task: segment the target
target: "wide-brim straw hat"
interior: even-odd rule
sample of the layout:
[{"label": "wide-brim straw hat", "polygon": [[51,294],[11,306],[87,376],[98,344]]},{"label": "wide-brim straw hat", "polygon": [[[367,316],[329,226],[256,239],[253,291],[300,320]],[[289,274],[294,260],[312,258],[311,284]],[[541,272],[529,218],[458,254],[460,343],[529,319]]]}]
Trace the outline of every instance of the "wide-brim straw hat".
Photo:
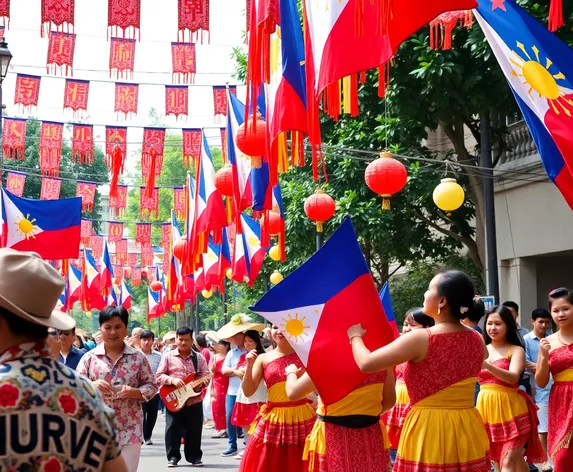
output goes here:
[{"label": "wide-brim straw hat", "polygon": [[218,343],[220,340],[219,335],[218,337],[217,332],[213,331],[204,331],[203,333],[208,340],[214,343]]},{"label": "wide-brim straw hat", "polygon": [[220,339],[228,339],[239,333],[243,333],[249,330],[255,330],[260,332],[265,328],[265,324],[256,323],[252,322],[250,317],[243,313],[235,314],[231,319],[231,321],[219,329],[216,334]]},{"label": "wide-brim straw hat", "polygon": [[2,248],[0,252],[0,307],[21,318],[32,323],[61,330],[72,330],[76,324],[74,319],[65,313],[54,310],[63,291],[65,284],[63,279],[55,268],[41,258],[38,253],[17,251],[9,248]]},{"label": "wide-brim straw hat", "polygon": [[174,331],[168,331],[163,337],[163,341],[173,340],[176,339],[176,332]]}]

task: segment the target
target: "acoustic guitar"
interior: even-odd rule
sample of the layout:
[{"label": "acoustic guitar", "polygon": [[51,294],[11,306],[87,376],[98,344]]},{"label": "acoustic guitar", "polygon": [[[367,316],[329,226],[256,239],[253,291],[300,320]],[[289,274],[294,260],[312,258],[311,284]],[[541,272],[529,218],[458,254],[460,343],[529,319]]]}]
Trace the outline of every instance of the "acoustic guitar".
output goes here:
[{"label": "acoustic guitar", "polygon": [[200,386],[210,380],[214,374],[212,373],[195,381],[196,373],[192,373],[184,380],[185,384],[184,386],[178,388],[172,385],[162,385],[159,391],[159,394],[166,408],[172,412],[176,412],[182,409],[187,401],[188,400],[201,394],[201,390],[195,391],[196,387]]}]

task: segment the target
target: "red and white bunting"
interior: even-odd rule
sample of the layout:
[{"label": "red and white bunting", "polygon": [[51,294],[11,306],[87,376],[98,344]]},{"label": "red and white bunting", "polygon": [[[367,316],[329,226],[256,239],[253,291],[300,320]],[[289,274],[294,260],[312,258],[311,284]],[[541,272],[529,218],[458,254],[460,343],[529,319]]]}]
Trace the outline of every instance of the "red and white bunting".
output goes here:
[{"label": "red and white bunting", "polygon": [[74,8],[75,0],[42,0],[41,5],[41,33],[42,37],[49,34],[52,29],[55,29],[57,32],[74,33]]},{"label": "red and white bunting", "polygon": [[6,190],[15,195],[20,197],[23,195],[26,177],[24,173],[13,171],[7,173]]},{"label": "red and white bunting", "polygon": [[38,102],[40,89],[41,77],[22,74],[17,74],[14,104],[17,105],[21,105],[21,111],[24,113],[30,113],[34,107],[38,107]]},{"label": "red and white bunting", "polygon": [[47,62],[46,70],[48,74],[58,75],[58,71],[63,72],[67,75],[73,75],[73,63],[75,48],[75,34],[54,32],[50,32],[49,39]]}]

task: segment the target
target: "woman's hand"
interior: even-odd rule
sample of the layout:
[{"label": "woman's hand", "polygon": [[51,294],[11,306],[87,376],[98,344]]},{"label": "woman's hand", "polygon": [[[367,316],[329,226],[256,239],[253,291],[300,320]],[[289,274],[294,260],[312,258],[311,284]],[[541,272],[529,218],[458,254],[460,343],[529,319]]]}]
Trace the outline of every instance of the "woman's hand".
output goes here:
[{"label": "woman's hand", "polygon": [[491,364],[486,360],[484,360],[482,364],[482,369],[485,370],[489,370],[489,368]]},{"label": "woman's hand", "polygon": [[351,342],[352,338],[357,337],[363,338],[366,333],[366,332],[365,328],[364,330],[361,324],[360,323],[350,327],[347,332],[348,337]]},{"label": "woman's hand", "polygon": [[253,366],[258,356],[258,354],[256,350],[252,350],[247,354],[246,358],[247,364],[251,367]]},{"label": "woman's hand", "polygon": [[540,350],[539,352],[541,356],[545,358],[548,357],[551,347],[550,342],[546,339],[548,338],[544,338],[540,340]]},{"label": "woman's hand", "polygon": [[99,379],[93,382],[93,383],[99,391],[103,393],[112,394],[113,393],[113,389],[111,385],[107,382],[105,380]]},{"label": "woman's hand", "polygon": [[139,389],[133,387],[127,386],[123,386],[120,391],[116,394],[116,398],[121,399],[127,398],[138,399],[142,399],[142,395]]},{"label": "woman's hand", "polygon": [[298,368],[295,364],[289,364],[285,369],[285,375],[289,376],[288,375],[293,373],[297,375],[297,377],[300,377],[301,374],[302,376],[303,370],[302,368]]}]

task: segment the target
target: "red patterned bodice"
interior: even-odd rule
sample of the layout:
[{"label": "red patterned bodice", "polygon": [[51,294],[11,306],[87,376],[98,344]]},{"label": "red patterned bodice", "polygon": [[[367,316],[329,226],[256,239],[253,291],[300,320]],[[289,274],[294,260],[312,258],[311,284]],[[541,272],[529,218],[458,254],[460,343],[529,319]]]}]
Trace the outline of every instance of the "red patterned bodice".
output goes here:
[{"label": "red patterned bodice", "polygon": [[386,382],[387,374],[387,370],[382,371],[370,374],[363,379],[363,380],[354,390],[367,386],[379,383],[382,384]]},{"label": "red patterned bodice", "polygon": [[404,374],[406,369],[407,363],[403,363],[398,365],[394,368],[395,381],[397,382],[400,381],[404,382]]},{"label": "red patterned bodice", "polygon": [[549,354],[549,365],[551,373],[554,376],[565,370],[573,368],[573,344],[568,346],[563,346],[551,351]]},{"label": "red patterned bodice", "polygon": [[404,377],[412,405],[438,392],[443,389],[466,379],[477,376],[480,372],[483,361],[483,342],[479,333],[473,330],[439,334],[432,334],[428,329],[429,339],[428,353],[420,363],[408,362],[405,370]]},{"label": "red patterned bodice", "polygon": [[[478,379],[480,385],[487,384],[495,384],[504,386],[509,387],[517,387],[517,383],[512,385],[505,382],[501,380],[488,370],[486,369],[482,369],[479,374]],[[504,358],[500,358],[490,363],[499,368],[509,371],[510,365],[510,359]]]},{"label": "red patterned bodice", "polygon": [[291,364],[295,364],[298,368],[303,367],[303,364],[296,353],[292,353],[273,360],[266,364],[264,368],[264,379],[268,390],[275,384],[286,380],[285,368]]}]

